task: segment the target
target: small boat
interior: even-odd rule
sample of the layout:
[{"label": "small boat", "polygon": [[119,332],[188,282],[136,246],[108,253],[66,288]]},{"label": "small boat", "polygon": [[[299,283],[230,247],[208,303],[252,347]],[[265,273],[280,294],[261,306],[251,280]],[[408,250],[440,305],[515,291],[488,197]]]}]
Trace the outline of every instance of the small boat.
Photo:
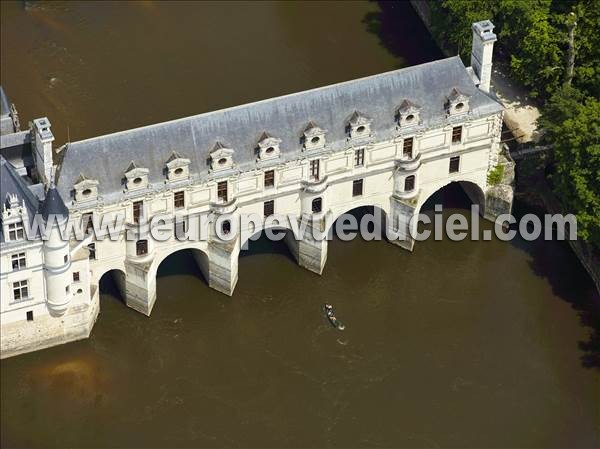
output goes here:
[{"label": "small boat", "polygon": [[325,312],[328,319],[332,325],[336,328],[341,331],[345,329],[345,325],[338,320],[334,314],[333,308],[330,304],[326,304],[323,308],[324,312]]}]

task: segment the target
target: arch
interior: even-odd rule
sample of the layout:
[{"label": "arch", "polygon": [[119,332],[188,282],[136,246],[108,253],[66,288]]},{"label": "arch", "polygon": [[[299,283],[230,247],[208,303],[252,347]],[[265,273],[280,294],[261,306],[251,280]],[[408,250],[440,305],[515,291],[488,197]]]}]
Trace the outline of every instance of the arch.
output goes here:
[{"label": "arch", "polygon": [[473,204],[478,204],[480,209],[479,212],[482,217],[485,211],[485,193],[483,188],[475,181],[463,179],[458,179],[446,182],[429,191],[427,195],[423,195],[421,199],[419,200],[415,209],[415,214],[419,214],[422,208],[432,196],[448,187],[452,184],[456,184],[459,185]]},{"label": "arch", "polygon": [[[106,284],[112,280],[112,282],[116,288],[116,291],[111,289],[108,293],[114,294],[115,296],[119,296],[119,298],[124,304],[126,301],[126,274],[124,270],[120,268],[107,268],[98,278],[98,287],[101,291],[103,283],[105,287],[104,289],[105,291],[107,286]],[[108,287],[110,290],[110,283]]]},{"label": "arch", "polygon": [[[352,213],[352,212],[362,208],[372,208],[381,212],[381,220],[382,218],[381,226],[382,226],[381,230],[384,231],[386,227],[386,225],[388,218],[388,212],[387,208],[379,204],[374,204],[372,201],[367,200],[356,203],[353,207],[349,208],[340,209],[336,211],[331,210],[331,215],[326,224],[326,229],[328,237],[332,230],[334,223],[341,217],[346,214]],[[359,224],[359,231],[360,229],[360,222]]]},{"label": "arch", "polygon": [[240,239],[240,251],[246,249],[249,242],[253,241],[253,237],[254,237],[258,234],[263,234],[267,229],[274,230],[281,230],[287,232],[293,232],[287,221],[286,220],[285,224],[281,224],[266,226],[264,222],[259,226],[255,227],[251,235],[246,235]]},{"label": "arch", "polygon": [[208,273],[209,255],[206,249],[200,247],[197,242],[190,242],[172,248],[168,251],[157,251],[147,275],[149,279],[155,282],[158,269],[163,261],[170,256],[182,251],[191,250],[203,276],[208,283]]}]

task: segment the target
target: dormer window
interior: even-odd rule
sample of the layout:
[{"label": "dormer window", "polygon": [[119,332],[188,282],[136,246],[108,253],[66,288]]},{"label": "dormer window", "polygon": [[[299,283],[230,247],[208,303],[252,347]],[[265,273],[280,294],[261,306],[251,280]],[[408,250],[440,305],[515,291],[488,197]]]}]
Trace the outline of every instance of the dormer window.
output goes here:
[{"label": "dormer window", "polygon": [[420,113],[421,107],[407,99],[405,99],[401,104],[398,109],[398,113],[397,117],[398,121],[398,125],[403,128],[414,126],[419,124],[420,120]]},{"label": "dormer window", "polygon": [[177,151],[173,151],[170,156],[166,162],[166,171],[167,179],[172,182],[175,181],[184,180],[189,178],[189,170],[190,160],[181,156]]},{"label": "dormer window", "polygon": [[324,147],[326,143],[325,135],[326,131],[318,126],[314,122],[310,121],[304,131],[304,148],[307,150],[313,150],[320,149]]},{"label": "dormer window", "polygon": [[3,233],[7,240],[8,241],[14,241],[23,240],[25,237],[25,227],[29,225],[29,219],[27,209],[24,200],[19,201],[18,195],[9,193],[3,206],[2,213],[2,221]]},{"label": "dormer window", "polygon": [[355,111],[350,118],[348,122],[348,128],[349,134],[351,139],[359,139],[367,137],[371,135],[371,124],[372,120],[365,115],[357,111]]},{"label": "dormer window", "polygon": [[221,142],[217,142],[214,147],[210,154],[211,164],[211,169],[215,171],[233,168],[233,158],[234,150],[228,148],[223,144]]},{"label": "dormer window", "polygon": [[469,98],[458,89],[457,88],[453,88],[448,97],[446,106],[447,114],[451,116],[465,113],[469,111]]},{"label": "dormer window", "polygon": [[131,191],[135,190],[139,190],[148,187],[148,175],[149,171],[148,169],[139,167],[132,161],[125,171],[126,185],[127,189]]},{"label": "dormer window", "polygon": [[98,193],[98,186],[99,182],[95,179],[91,179],[82,174],[80,174],[76,181],[74,185],[75,199],[76,202],[80,202],[91,201],[97,199]]},{"label": "dormer window", "polygon": [[274,137],[267,132],[263,132],[259,139],[258,144],[258,160],[266,160],[278,158],[280,155],[280,145],[282,141],[281,139]]}]

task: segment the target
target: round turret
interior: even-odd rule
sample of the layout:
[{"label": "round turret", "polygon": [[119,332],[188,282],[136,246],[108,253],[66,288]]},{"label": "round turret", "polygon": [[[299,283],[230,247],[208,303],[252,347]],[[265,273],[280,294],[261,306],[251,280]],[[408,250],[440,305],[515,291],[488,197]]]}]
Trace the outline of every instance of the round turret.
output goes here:
[{"label": "round turret", "polygon": [[64,228],[68,220],[69,212],[53,183],[51,184],[40,210],[40,214],[46,225],[46,233],[47,239],[44,243],[44,268],[46,280],[47,305],[51,312],[57,315],[63,314],[67,309],[72,298],[71,285],[72,278],[69,240],[63,241],[60,228]]}]

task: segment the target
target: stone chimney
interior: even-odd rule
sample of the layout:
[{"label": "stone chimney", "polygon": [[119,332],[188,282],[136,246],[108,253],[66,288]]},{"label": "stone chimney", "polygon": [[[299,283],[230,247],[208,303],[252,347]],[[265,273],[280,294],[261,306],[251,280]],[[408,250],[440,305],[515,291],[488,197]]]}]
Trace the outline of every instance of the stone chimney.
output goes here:
[{"label": "stone chimney", "polygon": [[47,117],[34,119],[32,123],[32,128],[34,135],[34,161],[38,175],[41,181],[47,186],[50,182],[52,177],[53,163],[53,157],[52,142],[54,141],[54,137],[50,129],[51,125]]},{"label": "stone chimney", "polygon": [[493,50],[494,43],[497,39],[497,35],[493,33],[494,25],[488,20],[472,23],[473,36],[472,41],[471,66],[475,74],[480,79],[479,88],[486,93],[490,90],[492,68]]}]

